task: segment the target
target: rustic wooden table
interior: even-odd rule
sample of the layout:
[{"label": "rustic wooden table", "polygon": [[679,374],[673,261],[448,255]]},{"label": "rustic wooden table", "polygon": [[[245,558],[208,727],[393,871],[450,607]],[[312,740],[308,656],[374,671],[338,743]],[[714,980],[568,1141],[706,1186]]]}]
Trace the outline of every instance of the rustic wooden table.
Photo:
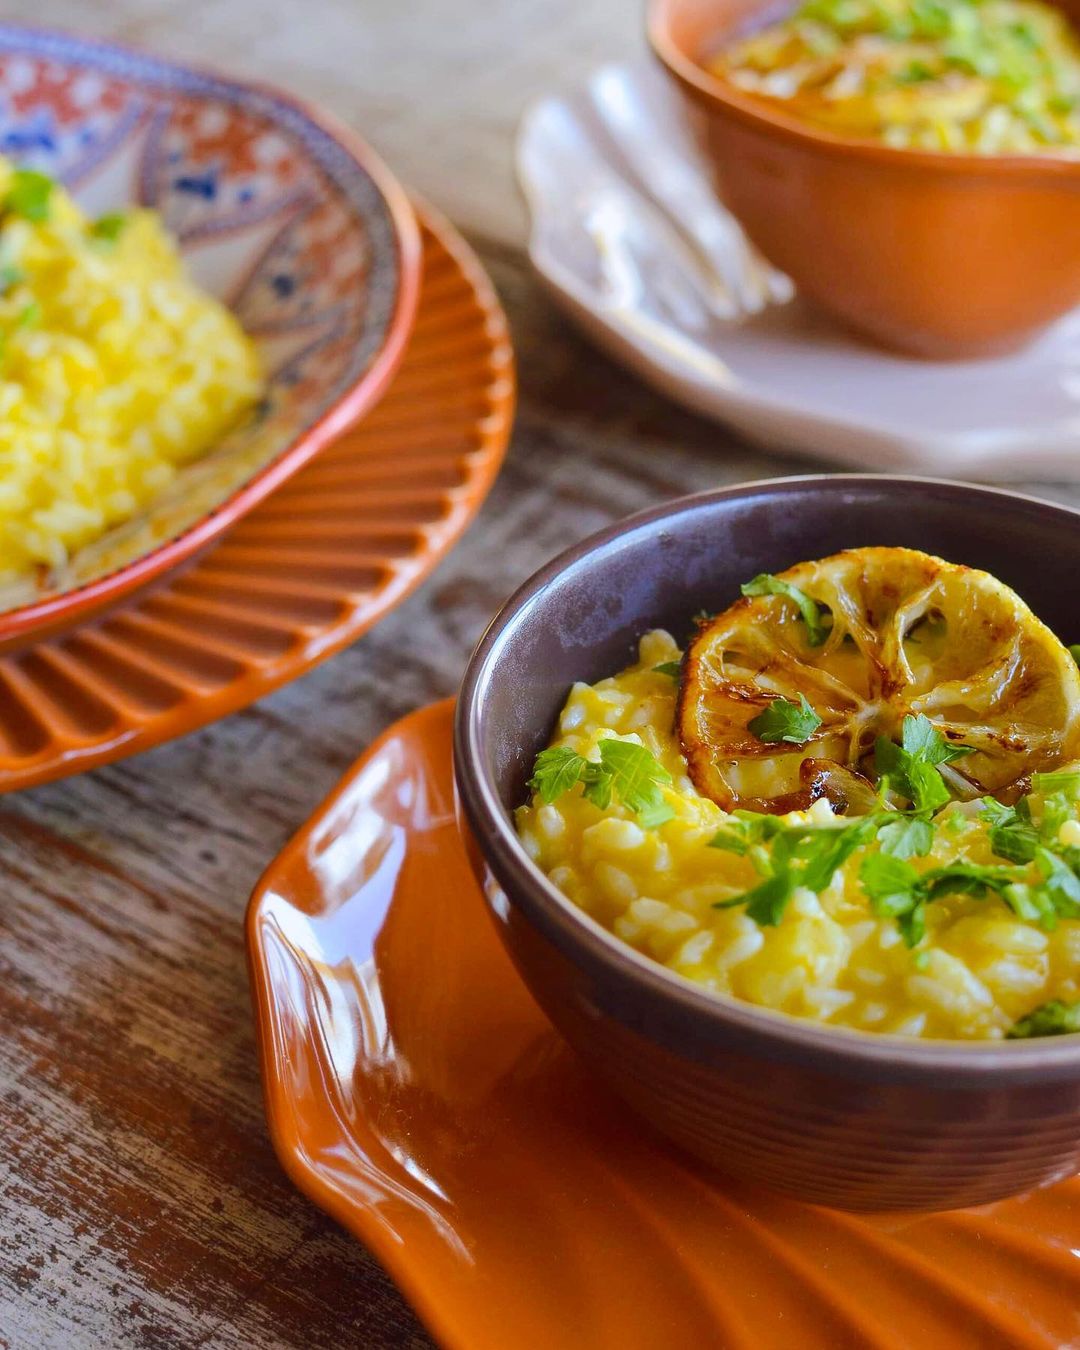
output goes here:
[{"label": "rustic wooden table", "polygon": [[[4,800],[0,807],[0,1009],[0,1345],[9,1350],[92,1347],[392,1347],[429,1344],[410,1311],[367,1253],[292,1189],[275,1160],[264,1128],[240,926],[246,898],[261,869],[374,736],[409,708],[452,692],[480,628],[511,588],[556,551],[618,515],[682,492],[806,467],[759,451],[653,396],[582,342],[538,290],[522,257],[524,222],[509,168],[512,126],[528,97],[638,48],[638,0],[504,0],[500,6],[415,0],[38,0],[33,22],[108,35],[270,79],[317,98],[362,129],[400,173],[466,228],[490,269],[512,320],[522,392],[512,453],[491,498],[467,538],[427,584],[373,633],[302,680],[224,722],[123,764]],[[27,19],[23,0],[0,0],[0,19]],[[1075,501],[1080,492],[1042,484],[1040,494]]]}]

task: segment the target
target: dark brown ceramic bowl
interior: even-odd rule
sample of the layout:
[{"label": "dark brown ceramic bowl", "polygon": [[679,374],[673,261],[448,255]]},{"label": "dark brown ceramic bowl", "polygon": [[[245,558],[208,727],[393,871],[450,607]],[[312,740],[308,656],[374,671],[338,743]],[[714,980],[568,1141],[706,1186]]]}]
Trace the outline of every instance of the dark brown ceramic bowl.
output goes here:
[{"label": "dark brown ceramic bowl", "polygon": [[1080,574],[1080,513],[1006,492],[933,480],[844,474],[772,480],[684,498],[636,516],[585,541],[547,565],[513,596],[488,629],[466,672],[457,709],[454,763],[464,823],[499,932],[533,994],[571,1043],[648,1122],[708,1164],[817,1203],[862,1210],[937,1209],[980,1204],[1055,1180],[1075,1171],[1080,1160],[1080,1036],[1002,1043],[933,1042],[833,1029],[705,992],[619,942],[561,895],[528,858],[515,835],[510,812],[523,801],[534,756],[547,742],[572,680],[596,681],[626,665],[642,632],[657,625],[685,634],[692,614],[728,604],[746,578],[857,545],[905,545],[991,571],[1019,592],[1066,642],[1080,636],[1080,606],[1071,580]]}]

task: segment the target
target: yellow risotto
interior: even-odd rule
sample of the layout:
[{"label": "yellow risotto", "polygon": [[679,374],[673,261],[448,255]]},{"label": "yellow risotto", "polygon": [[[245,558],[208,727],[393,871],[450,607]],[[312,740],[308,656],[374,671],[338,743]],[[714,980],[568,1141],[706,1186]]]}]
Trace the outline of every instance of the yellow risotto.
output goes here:
[{"label": "yellow risotto", "polygon": [[[517,811],[516,824],[526,851],[562,892],[622,941],[698,985],[788,1013],[846,1027],[918,1037],[995,1038],[1080,1030],[1080,820],[1080,774],[1072,765],[1033,778],[1033,791],[1010,807],[988,797],[947,803],[926,826],[899,813],[853,818],[836,814],[826,797],[784,816],[725,810],[695,789],[674,729],[681,651],[668,633],[654,630],[641,639],[638,663],[594,685],[573,685],[549,749],[539,757],[530,800]],[[899,846],[904,830],[925,829],[927,849]],[[933,735],[908,718],[912,747]]]},{"label": "yellow risotto", "polygon": [[785,19],[767,26],[732,44],[705,63],[712,72],[756,96],[777,101],[798,117],[840,134],[877,139],[895,147],[987,154],[1080,153],[1080,38],[1060,10],[1039,0],[805,0]]},{"label": "yellow risotto", "polygon": [[254,346],[230,312],[187,279],[175,248],[155,212],[138,209],[89,221],[58,183],[0,160],[0,585],[39,569],[62,566],[73,552],[135,514],[168,485],[180,465],[207,451],[259,396],[262,378]]}]

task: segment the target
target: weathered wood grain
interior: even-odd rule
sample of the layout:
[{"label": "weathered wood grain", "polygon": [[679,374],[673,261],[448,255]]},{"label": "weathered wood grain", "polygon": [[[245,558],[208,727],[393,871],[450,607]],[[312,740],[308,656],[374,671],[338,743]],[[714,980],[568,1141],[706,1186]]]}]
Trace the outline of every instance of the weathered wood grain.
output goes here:
[{"label": "weathered wood grain", "polygon": [[713,428],[671,410],[586,348],[545,304],[515,254],[489,249],[486,256],[511,312],[523,374],[518,434],[505,472],[470,536],[421,591],[355,648],[243,714],[135,760],[0,802],[0,988],[6,1032],[0,1054],[5,1146],[0,1164],[0,1329],[11,1347],[100,1345],[367,1346],[421,1344],[420,1334],[373,1261],[291,1190],[269,1149],[259,1097],[240,925],[245,899],[263,866],[377,732],[412,706],[452,691],[484,622],[514,585],[555,551],[617,515],[680,491],[758,473],[761,460]]},{"label": "weathered wood grain", "polygon": [[[33,20],[104,32],[276,79],[320,97],[366,130],[432,199],[484,234],[482,249],[510,313],[520,362],[521,406],[513,449],[502,477],[469,536],[422,590],[353,648],[244,713],[124,764],[0,801],[0,1344],[10,1350],[78,1350],[82,1347],[411,1347],[429,1343],[404,1304],[367,1254],[294,1191],[273,1159],[261,1110],[241,932],[244,902],[261,869],[374,735],[414,705],[451,692],[483,624],[512,587],[559,549],[617,516],[679,492],[802,468],[803,462],[766,455],[655,397],[586,346],[549,306],[509,241],[521,238],[509,172],[509,131],[524,95],[630,43],[638,8],[618,0],[536,0],[528,6],[298,0],[40,0]],[[28,17],[25,4],[2,0],[0,18]],[[1043,485],[1043,495],[1076,500],[1080,492]]]}]

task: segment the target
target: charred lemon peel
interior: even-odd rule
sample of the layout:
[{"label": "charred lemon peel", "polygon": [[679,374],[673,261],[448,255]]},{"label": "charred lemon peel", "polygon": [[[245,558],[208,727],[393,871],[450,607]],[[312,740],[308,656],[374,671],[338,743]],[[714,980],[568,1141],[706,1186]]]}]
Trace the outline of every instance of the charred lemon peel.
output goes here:
[{"label": "charred lemon peel", "polygon": [[[905,718],[923,719],[952,750],[934,766],[955,798],[1022,792],[1031,774],[1075,757],[1080,747],[1080,671],[1071,655],[1016,594],[988,574],[913,550],[881,547],[851,550],[747,582],[746,593],[723,613],[699,624],[683,662],[676,725],[690,775],[697,789],[726,810],[741,808],[781,812],[802,808],[824,794],[841,810],[872,810],[875,778],[904,776],[888,746],[903,746]],[[797,749],[756,736],[752,726],[778,700],[801,707],[804,699],[820,722]],[[915,780],[940,792],[924,768],[915,768]],[[825,640],[815,644],[828,614]]]}]

